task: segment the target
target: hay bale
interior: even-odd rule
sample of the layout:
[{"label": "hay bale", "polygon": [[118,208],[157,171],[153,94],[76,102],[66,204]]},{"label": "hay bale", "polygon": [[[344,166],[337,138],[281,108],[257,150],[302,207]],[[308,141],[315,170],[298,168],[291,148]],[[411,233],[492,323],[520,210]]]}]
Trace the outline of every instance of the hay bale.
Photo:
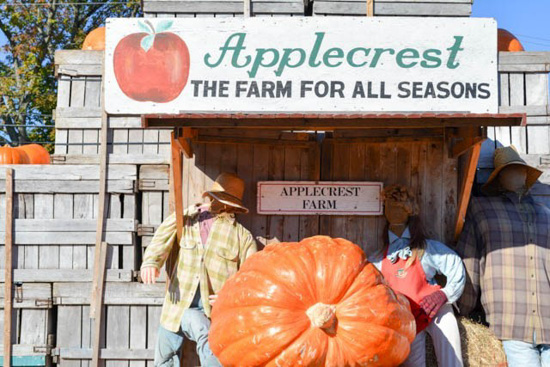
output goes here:
[{"label": "hay bale", "polygon": [[[489,328],[481,324],[475,322],[467,318],[461,317],[457,319],[461,338],[462,350],[462,354],[465,367],[484,367],[488,366],[499,367],[507,367],[505,354],[501,342],[493,333]],[[433,345],[429,336],[426,339],[426,367],[437,367],[437,362]]]}]

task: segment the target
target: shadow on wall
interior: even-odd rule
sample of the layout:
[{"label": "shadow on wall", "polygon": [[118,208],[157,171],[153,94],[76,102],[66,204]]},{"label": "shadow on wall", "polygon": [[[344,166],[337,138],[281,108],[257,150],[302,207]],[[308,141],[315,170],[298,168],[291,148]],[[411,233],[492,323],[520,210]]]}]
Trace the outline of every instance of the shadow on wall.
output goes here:
[{"label": "shadow on wall", "polygon": [[[482,145],[473,192],[473,196],[483,196],[481,189],[482,185],[487,181],[494,168],[493,157],[495,149],[503,147],[503,144],[497,140],[487,139]],[[520,151],[521,157],[530,165],[545,171],[534,186],[532,188],[530,192],[533,197],[536,201],[544,204],[550,208],[550,170],[547,164],[543,164],[541,155],[531,154],[526,154]]]}]

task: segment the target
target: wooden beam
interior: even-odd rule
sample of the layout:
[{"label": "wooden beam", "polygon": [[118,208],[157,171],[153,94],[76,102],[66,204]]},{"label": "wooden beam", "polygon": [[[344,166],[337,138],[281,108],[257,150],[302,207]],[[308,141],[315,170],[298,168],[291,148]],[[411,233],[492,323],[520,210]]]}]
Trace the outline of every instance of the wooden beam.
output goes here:
[{"label": "wooden beam", "polygon": [[172,177],[173,179],[171,184],[174,195],[174,206],[176,218],[176,244],[173,246],[166,262],[166,270],[168,275],[170,275],[174,267],[177,263],[179,244],[181,240],[184,222],[183,211],[183,201],[182,178],[182,151],[178,142],[177,129],[174,130],[171,135],[171,146],[172,158],[171,165]]},{"label": "wooden beam", "polygon": [[13,169],[7,167],[6,172],[6,204],[5,251],[5,275],[4,310],[4,332],[3,336],[4,344],[4,366],[11,367],[12,349],[11,339],[12,323],[12,258],[13,236],[13,180]]},{"label": "wooden beam", "polygon": [[466,166],[466,171],[462,182],[458,205],[457,215],[455,225],[454,240],[457,241],[463,228],[470,198],[480,153],[481,147],[481,142],[478,142],[469,149],[468,156],[468,160]]},{"label": "wooden beam", "polygon": [[481,127],[475,126],[465,126],[467,127],[449,128],[447,130],[447,137],[450,141],[450,150],[449,154],[450,158],[456,158],[465,153],[474,145],[478,143],[483,142],[486,138],[486,130]]},{"label": "wooden beam", "polygon": [[390,129],[403,128],[435,128],[473,126],[521,126],[525,124],[526,114],[503,115],[471,115],[467,114],[449,115],[441,115],[433,114],[426,116],[419,114],[410,115],[402,114],[387,114],[383,115],[369,114],[353,114],[347,115],[323,114],[241,115],[210,115],[190,114],[178,116],[150,116],[145,118],[145,126],[150,128],[167,127],[212,128],[264,128],[296,130],[317,130],[386,128]]}]

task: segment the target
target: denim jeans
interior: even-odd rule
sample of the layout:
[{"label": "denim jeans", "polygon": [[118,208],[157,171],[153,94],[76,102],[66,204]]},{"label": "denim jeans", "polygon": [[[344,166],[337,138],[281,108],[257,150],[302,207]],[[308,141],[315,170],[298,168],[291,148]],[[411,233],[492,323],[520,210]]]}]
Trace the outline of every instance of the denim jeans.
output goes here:
[{"label": "denim jeans", "polygon": [[550,367],[550,344],[538,344],[514,340],[505,340],[503,343],[503,347],[507,358],[508,366],[511,367]]},{"label": "denim jeans", "polygon": [[185,311],[182,318],[180,330],[176,333],[159,326],[155,351],[154,364],[157,367],[180,367],[179,354],[185,338],[196,342],[197,345],[196,350],[201,362],[201,366],[206,367],[217,367],[221,365],[210,349],[208,338],[208,334],[210,326],[210,320],[206,317],[200,297],[200,293],[197,289],[196,295],[190,308]]}]

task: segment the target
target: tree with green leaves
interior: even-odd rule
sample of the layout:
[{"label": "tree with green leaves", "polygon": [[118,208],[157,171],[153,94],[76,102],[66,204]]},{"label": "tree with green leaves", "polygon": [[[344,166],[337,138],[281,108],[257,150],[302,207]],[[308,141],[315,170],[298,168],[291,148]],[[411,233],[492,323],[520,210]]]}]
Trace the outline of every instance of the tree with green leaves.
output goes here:
[{"label": "tree with green leaves", "polygon": [[56,104],[57,83],[54,74],[54,52],[60,49],[79,49],[88,33],[103,24],[108,17],[134,17],[139,15],[140,9],[139,0],[10,0],[0,0],[0,144],[20,145],[33,141],[53,141],[54,137],[53,125],[52,112]]}]

